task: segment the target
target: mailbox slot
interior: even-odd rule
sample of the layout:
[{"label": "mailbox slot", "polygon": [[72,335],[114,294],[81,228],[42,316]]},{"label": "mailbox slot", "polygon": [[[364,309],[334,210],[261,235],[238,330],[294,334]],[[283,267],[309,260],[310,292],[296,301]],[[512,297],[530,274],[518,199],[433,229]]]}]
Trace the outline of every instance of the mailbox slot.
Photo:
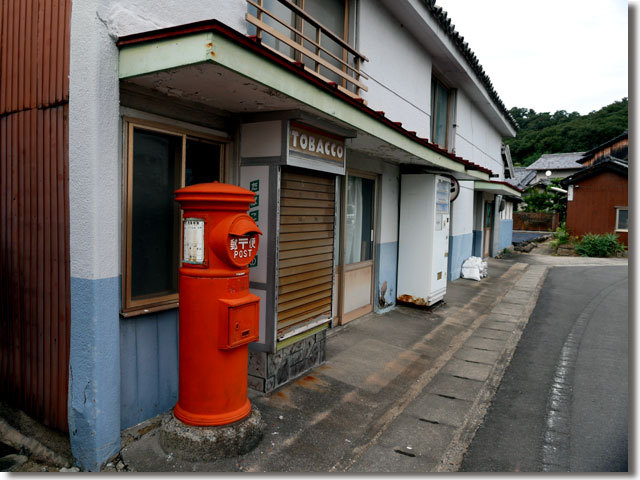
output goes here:
[{"label": "mailbox slot", "polygon": [[219,348],[224,349],[231,349],[259,340],[259,297],[250,294],[238,299],[221,299],[220,318],[221,333],[219,337],[220,341]]}]

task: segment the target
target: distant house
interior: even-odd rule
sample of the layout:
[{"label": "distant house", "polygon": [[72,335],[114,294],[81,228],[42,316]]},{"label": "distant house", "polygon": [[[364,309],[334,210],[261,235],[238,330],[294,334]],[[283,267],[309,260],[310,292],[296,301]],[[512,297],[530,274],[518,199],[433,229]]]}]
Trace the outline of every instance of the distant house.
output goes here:
[{"label": "distant house", "polygon": [[[555,178],[565,178],[575,173],[584,166],[577,161],[584,157],[585,152],[570,152],[567,153],[544,154],[537,160],[526,168],[530,171],[535,171],[536,175],[534,180],[530,182],[529,186],[542,182],[542,184],[549,184],[548,180]],[[548,176],[546,174],[547,170],[552,173]]]},{"label": "distant house", "polygon": [[567,199],[567,216],[566,220],[567,228],[571,235],[581,236],[588,233],[618,233],[621,242],[628,246],[628,159],[620,159],[607,155],[598,157],[593,164],[562,180],[561,185],[568,190]]}]

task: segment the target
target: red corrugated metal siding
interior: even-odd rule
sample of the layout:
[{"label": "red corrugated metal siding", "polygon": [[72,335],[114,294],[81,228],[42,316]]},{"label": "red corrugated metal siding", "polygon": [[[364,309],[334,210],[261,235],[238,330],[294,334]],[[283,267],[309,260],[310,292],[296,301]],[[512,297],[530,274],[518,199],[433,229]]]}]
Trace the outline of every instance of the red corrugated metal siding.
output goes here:
[{"label": "red corrugated metal siding", "polygon": [[0,290],[0,392],[3,398],[50,426],[66,431],[70,311],[68,168],[68,104],[69,38],[71,0],[2,0],[0,16],[0,268],[2,273]]},{"label": "red corrugated metal siding", "polygon": [[[628,206],[628,177],[612,172],[604,172],[596,176],[577,181],[574,187],[574,194],[573,201],[567,201],[567,228],[572,235],[581,236],[587,233],[601,234],[606,233],[614,233],[616,218],[616,206]],[[620,241],[628,246],[628,232],[619,232]]]},{"label": "red corrugated metal siding", "polygon": [[0,51],[2,58],[0,62],[0,115],[33,108],[42,108],[66,102],[68,98],[69,52],[69,40],[71,0],[2,0],[0,27]]}]

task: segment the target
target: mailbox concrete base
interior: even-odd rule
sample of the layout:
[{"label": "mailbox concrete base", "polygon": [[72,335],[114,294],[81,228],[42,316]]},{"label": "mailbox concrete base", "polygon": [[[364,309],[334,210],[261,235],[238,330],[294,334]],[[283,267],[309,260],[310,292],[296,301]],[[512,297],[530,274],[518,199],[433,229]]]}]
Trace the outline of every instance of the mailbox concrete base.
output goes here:
[{"label": "mailbox concrete base", "polygon": [[220,458],[233,457],[245,454],[255,448],[263,437],[264,425],[259,411],[254,405],[246,418],[228,425],[205,427],[188,425],[175,418],[172,411],[166,414],[162,421],[160,428],[160,444],[165,452],[187,461],[210,462]]}]

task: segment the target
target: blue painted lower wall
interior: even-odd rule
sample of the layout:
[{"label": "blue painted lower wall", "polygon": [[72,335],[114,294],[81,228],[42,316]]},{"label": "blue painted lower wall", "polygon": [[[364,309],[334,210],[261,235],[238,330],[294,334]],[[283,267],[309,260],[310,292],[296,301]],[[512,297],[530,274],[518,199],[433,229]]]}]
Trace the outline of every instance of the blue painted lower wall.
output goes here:
[{"label": "blue painted lower wall", "polygon": [[376,245],[375,279],[374,308],[375,312],[383,312],[393,307],[396,303],[397,287],[398,242],[389,242]]},{"label": "blue painted lower wall", "polygon": [[482,233],[484,232],[475,230],[473,232],[473,249],[472,251],[474,256],[482,258]]},{"label": "blue painted lower wall", "polygon": [[175,405],[178,395],[178,309],[126,319],[120,319],[120,277],[96,280],[71,278],[71,328],[68,413],[71,445],[74,456],[84,470],[97,471],[111,457],[120,450],[120,431],[168,410]]},{"label": "blue painted lower wall", "polygon": [[462,263],[468,258],[473,255],[474,239],[474,235],[471,233],[460,235],[450,236],[449,243],[448,281],[452,281],[460,278]]},{"label": "blue painted lower wall", "polygon": [[168,410],[174,406],[178,398],[178,308],[152,314],[120,320],[121,403],[120,424],[121,429],[125,429]]},{"label": "blue painted lower wall", "polygon": [[513,224],[513,220],[500,220],[499,247],[500,251],[511,246],[512,244]]},{"label": "blue painted lower wall", "polygon": [[71,277],[71,315],[68,412],[70,439],[73,454],[84,470],[93,471],[99,470],[102,464],[120,450],[120,358],[119,335],[120,277],[92,280]]}]

